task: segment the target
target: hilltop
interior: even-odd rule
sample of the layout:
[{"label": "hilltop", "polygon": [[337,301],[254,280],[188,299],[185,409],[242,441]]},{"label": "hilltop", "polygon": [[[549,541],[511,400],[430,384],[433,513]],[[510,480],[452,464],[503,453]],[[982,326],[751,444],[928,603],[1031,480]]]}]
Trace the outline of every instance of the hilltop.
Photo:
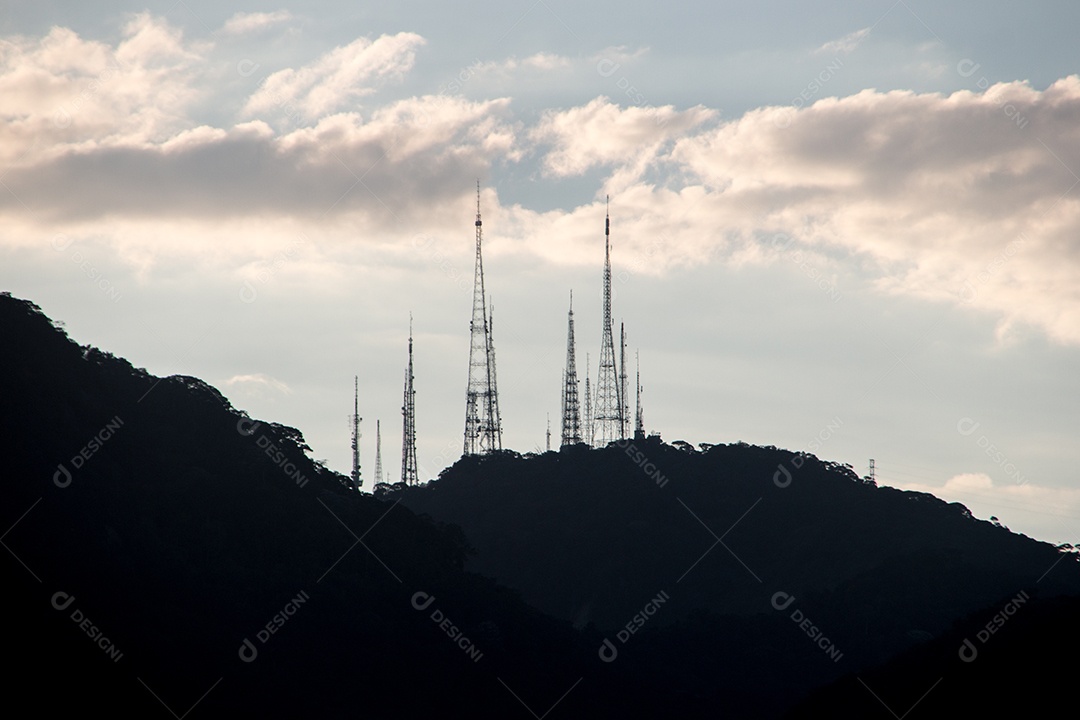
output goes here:
[{"label": "hilltop", "polygon": [[1075,555],[1061,549],[976,518],[960,503],[947,503],[931,495],[877,487],[844,465],[803,453],[740,443],[692,446],[647,438],[615,443],[600,451],[577,447],[527,458],[511,454],[463,458],[428,486],[384,488],[384,494],[417,512],[461,527],[475,551],[465,566],[520,591],[525,601],[551,615],[613,638],[661,591],[669,597],[648,619],[644,634],[627,641],[624,655],[648,656],[648,667],[663,657],[664,678],[689,693],[711,667],[718,696],[746,698],[735,707],[780,707],[813,687],[872,668],[921,643],[949,632],[957,621],[1025,591],[1034,599],[1080,594],[1080,572]]}]

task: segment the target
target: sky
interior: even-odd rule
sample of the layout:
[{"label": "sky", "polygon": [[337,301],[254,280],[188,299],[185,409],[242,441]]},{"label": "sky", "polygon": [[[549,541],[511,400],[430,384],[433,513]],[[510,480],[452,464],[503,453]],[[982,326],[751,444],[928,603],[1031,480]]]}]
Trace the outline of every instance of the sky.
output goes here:
[{"label": "sky", "polygon": [[221,3],[173,0],[159,3],[0,2],[0,288],[36,302],[76,340],[119,355],[154,374],[202,377],[252,416],[300,428],[318,459],[347,474],[354,374],[359,377],[362,471],[371,489],[378,418],[384,468],[391,481],[400,477],[402,384],[411,314],[413,319],[418,457],[422,479],[433,478],[461,455],[471,313],[476,183],[480,181],[486,287],[491,297],[504,446],[523,453],[544,450],[548,417],[557,447],[568,297],[573,289],[579,375],[596,377],[601,331],[605,196],[611,199],[614,322],[626,323],[628,355],[640,354],[645,426],[669,441],[774,445],[850,465],[862,476],[874,458],[878,484],[929,492],[1041,540],[1080,543],[1080,427],[1080,58],[1075,51],[1076,3],[795,2],[579,3],[539,0],[516,3]]}]

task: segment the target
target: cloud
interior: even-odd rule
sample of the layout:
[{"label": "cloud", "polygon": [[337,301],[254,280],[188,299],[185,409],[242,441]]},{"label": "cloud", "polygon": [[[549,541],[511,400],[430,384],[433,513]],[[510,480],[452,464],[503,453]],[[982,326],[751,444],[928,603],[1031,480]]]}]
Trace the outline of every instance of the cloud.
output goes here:
[{"label": "cloud", "polygon": [[182,63],[201,59],[193,48],[185,47],[182,31],[169,25],[164,19],[154,17],[145,12],[138,14],[126,23],[123,32],[125,39],[117,46],[116,57],[123,65],[128,63],[169,68],[173,68]]},{"label": "cloud", "polygon": [[374,40],[362,37],[345,46],[338,47],[323,55],[314,62],[298,69],[288,68],[270,74],[247,102],[244,111],[249,117],[256,117],[260,114],[286,105],[297,108],[304,119],[308,120],[334,112],[355,109],[356,101],[375,92],[379,84],[399,79],[413,67],[416,49],[426,42],[416,33],[402,32],[395,35],[383,35]]},{"label": "cloud", "polygon": [[596,64],[601,62],[614,63],[620,65],[632,62],[646,56],[650,53],[650,48],[641,46],[631,51],[627,46],[621,45],[619,46],[610,46],[593,55],[590,59],[591,63]]},{"label": "cloud", "polygon": [[292,20],[294,15],[285,9],[272,12],[258,12],[248,13],[238,12],[228,19],[222,28],[222,33],[229,35],[238,35],[259,32],[273,26]]},{"label": "cloud", "polygon": [[914,483],[897,484],[901,489],[929,493],[950,502],[960,502],[969,507],[975,515],[983,518],[998,517],[1005,525],[1022,524],[1026,527],[1045,528],[1040,537],[1061,537],[1066,528],[1075,527],[1075,521],[1080,518],[1080,488],[1042,486],[1030,483],[997,485],[990,476],[982,473],[962,473],[949,478],[943,486]]},{"label": "cloud", "polygon": [[552,145],[543,160],[544,169],[551,177],[577,176],[598,165],[628,165],[640,169],[655,157],[665,142],[671,138],[685,134],[713,117],[715,112],[700,106],[684,111],[676,111],[672,106],[622,108],[604,97],[598,97],[585,105],[567,110],[546,112],[529,136],[535,141]]},{"label": "cloud", "polygon": [[867,27],[855,31],[846,35],[841,38],[827,42],[815,50],[813,54],[849,54],[870,34],[871,28]]},{"label": "cloud", "polygon": [[205,45],[185,43],[180,31],[145,13],[134,16],[124,25],[119,42],[114,46],[82,38],[68,28],[53,27],[43,39],[14,38],[4,42],[0,54],[0,94],[5,100],[0,106],[0,161],[4,166],[32,163],[79,145],[105,145],[121,137],[129,143],[163,139],[190,126],[187,109],[201,95],[195,77]]},{"label": "cloud", "polygon": [[264,373],[256,373],[252,374],[245,374],[235,375],[226,380],[225,384],[230,387],[237,387],[238,389],[259,391],[261,389],[271,390],[286,395],[292,395],[292,390],[288,385]]},{"label": "cloud", "polygon": [[43,221],[66,223],[117,218],[171,218],[187,220],[258,216],[273,217],[295,216],[324,220],[364,213],[367,222],[393,223],[428,215],[443,202],[460,196],[474,178],[484,174],[496,157],[513,159],[516,139],[512,128],[503,121],[509,105],[505,99],[475,103],[442,95],[402,100],[376,110],[366,121],[354,112],[321,118],[314,126],[278,135],[263,121],[244,122],[227,130],[204,126],[181,132],[162,144],[128,143],[75,148],[30,167],[12,169],[3,180],[12,192],[0,195],[0,208],[32,214]]},{"label": "cloud", "polygon": [[513,55],[503,58],[483,61],[477,58],[452,74],[443,73],[448,79],[439,84],[439,92],[455,93],[462,90],[468,83],[474,90],[470,94],[483,92],[501,94],[516,94],[525,83],[531,88],[548,87],[567,83],[569,79],[582,74],[586,61],[581,57],[571,57],[552,53],[541,52],[522,58]]},{"label": "cloud", "polygon": [[1004,333],[1014,323],[1033,323],[1059,342],[1080,343],[1080,194],[1075,192],[1080,168],[1080,133],[1074,120],[1080,113],[1080,77],[1060,79],[1041,93],[1020,82],[994,85],[984,93],[959,92],[949,95],[864,91],[846,98],[826,98],[805,109],[762,108],[712,130],[678,141],[671,156],[704,185],[720,189],[729,228],[746,241],[756,228],[786,233],[803,246],[862,259],[872,271],[878,290],[946,302],[999,315]]},{"label": "cloud", "polygon": [[570,67],[573,64],[570,58],[556,54],[540,52],[526,58],[521,61],[523,65],[547,71]]}]

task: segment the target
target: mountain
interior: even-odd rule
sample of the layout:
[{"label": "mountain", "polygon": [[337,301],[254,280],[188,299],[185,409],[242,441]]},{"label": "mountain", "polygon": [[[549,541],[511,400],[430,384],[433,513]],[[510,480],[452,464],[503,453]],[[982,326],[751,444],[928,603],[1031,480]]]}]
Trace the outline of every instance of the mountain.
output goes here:
[{"label": "mountain", "polygon": [[1073,689],[1076,675],[1075,650],[1080,641],[1080,597],[1033,598],[1018,594],[995,606],[963,618],[942,636],[914,648],[858,677],[850,675],[816,692],[787,715],[792,720],[810,720],[823,717],[865,718],[898,716],[925,717],[1054,717],[1071,714],[1065,708],[1075,704]]},{"label": "mountain", "polygon": [[[9,664],[4,699],[25,715],[84,714],[89,706],[141,717],[620,717],[869,717],[863,680],[901,708],[928,668],[946,677],[919,705],[927,714],[991,681],[994,699],[1029,697],[1002,679],[1044,677],[1072,646],[1054,648],[1056,634],[1069,639],[1080,595],[1080,565],[1072,554],[972,517],[963,507],[925,495],[873,487],[844,466],[789,451],[736,444],[694,448],[647,439],[596,450],[578,447],[528,458],[509,453],[463,458],[426,487],[381,486],[374,497],[346,490],[345,478],[312,460],[299,429],[249,417],[208,384],[189,376],[156,377],[106,352],[76,343],[32,303],[0,293],[0,498]],[[954,668],[958,640],[976,642],[979,660]],[[994,618],[1021,593],[1027,598],[998,631]],[[1066,684],[1043,688],[1040,702],[1064,697]],[[984,644],[978,634],[989,622],[996,630]]]},{"label": "mountain", "polygon": [[663,591],[668,597],[647,620],[645,639],[633,634],[624,654],[649,654],[651,668],[661,656],[666,680],[688,694],[712,672],[714,690],[731,712],[779,712],[812,688],[875,667],[913,646],[949,631],[957,620],[1023,592],[1033,597],[1080,595],[1080,568],[1075,555],[971,516],[965,507],[924,494],[874,486],[845,466],[777,448],[716,444],[697,451],[685,443],[669,445],[654,437],[613,444],[601,451],[579,447],[526,458],[512,454],[464,458],[427,486],[383,490],[417,513],[460,526],[476,551],[465,567],[520,591],[525,601],[551,615],[613,637]]},{"label": "mountain", "polygon": [[566,692],[565,711],[573,716],[660,709],[656,691],[633,688],[595,658],[596,641],[524,605],[516,593],[462,569],[468,548],[460,530],[417,517],[403,506],[345,490],[344,478],[312,461],[297,429],[255,420],[234,408],[213,388],[190,376],[155,377],[108,353],[74,343],[31,303],[0,294],[0,433],[4,462],[0,474],[8,656],[15,661],[5,672],[4,701],[24,715],[81,715],[94,706],[128,717],[252,717],[519,717],[523,701],[542,714]]}]

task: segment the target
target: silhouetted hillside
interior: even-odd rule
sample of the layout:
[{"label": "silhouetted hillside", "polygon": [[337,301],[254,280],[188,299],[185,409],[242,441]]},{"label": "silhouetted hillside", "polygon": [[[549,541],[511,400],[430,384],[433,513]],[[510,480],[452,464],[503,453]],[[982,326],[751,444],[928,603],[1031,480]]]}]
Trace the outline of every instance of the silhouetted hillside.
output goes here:
[{"label": "silhouetted hillside", "polygon": [[[783,591],[823,606],[816,615],[835,612],[846,626],[871,598],[876,612],[893,614],[897,631],[941,632],[957,618],[1011,592],[1032,586],[1059,557],[1057,548],[975,518],[959,503],[948,504],[930,495],[870,486],[846,467],[783,450],[742,445],[714,445],[705,452],[688,452],[652,439],[631,444],[630,453],[640,452],[660,474],[660,481],[647,476],[622,447],[549,453],[531,459],[513,456],[464,458],[427,486],[391,493],[412,509],[461,526],[477,552],[468,566],[521,590],[524,598],[543,610],[581,625],[591,622],[604,629],[617,628],[645,600],[663,588],[673,593],[672,603],[655,622],[668,625],[699,610],[741,615],[760,613],[774,592]],[[1040,585],[1044,593],[1080,589],[1080,568],[1073,562],[1055,569]],[[683,575],[717,539],[726,538],[680,581]]]},{"label": "silhouetted hillside", "polygon": [[907,648],[947,631],[954,621],[1022,591],[1041,597],[1080,592],[1080,571],[1074,554],[1063,555],[1058,549],[972,517],[966,508],[927,495],[872,486],[844,466],[783,450],[739,444],[676,448],[653,438],[596,450],[581,448],[524,459],[511,454],[461,460],[430,485],[386,492],[417,512],[461,526],[476,551],[466,566],[521,591],[524,599],[547,613],[612,635],[662,590],[671,597],[649,621],[647,629],[665,629],[647,641],[634,637],[626,654],[646,653],[670,672],[669,683],[688,692],[712,671],[725,699],[745,693],[748,707],[753,696],[776,709],[815,685],[879,664]]},{"label": "silhouetted hillside", "polygon": [[773,448],[717,445],[699,453],[651,441],[594,451],[581,447],[531,458],[504,455],[464,458],[426,488],[383,488],[376,498],[346,491],[341,476],[311,461],[299,430],[250,418],[198,378],[153,376],[108,353],[75,344],[32,304],[0,293],[0,438],[5,462],[0,477],[9,658],[4,700],[25,715],[82,716],[94,708],[135,717],[576,717],[772,718],[804,701],[805,716],[832,716],[829,706],[860,717],[865,702],[846,692],[860,672],[899,699],[916,683],[923,651],[942,668],[949,647],[1021,592],[1032,599],[964,670],[968,688],[999,680],[1032,649],[1053,652],[1049,636],[1075,617],[1080,574],[1075,556],[984,522],[930,496],[873,488],[843,467]]},{"label": "silhouetted hillside", "polygon": [[0,294],[0,437],[3,443],[2,506],[8,655],[16,664],[5,676],[5,704],[30,703],[20,715],[81,716],[95,708],[130,717],[190,717],[518,717],[527,712],[514,694],[542,713],[587,674],[563,703],[568,717],[659,707],[655,691],[630,687],[596,659],[595,642],[525,606],[515,594],[462,570],[467,548],[460,530],[419,519],[404,507],[346,491],[339,476],[309,460],[298,430],[246,418],[210,386],[189,377],[156,378],[109,354],[73,343],[33,305]]},{"label": "silhouetted hillside", "polygon": [[821,718],[888,718],[892,714],[915,717],[1069,717],[1068,707],[1074,704],[1076,673],[1075,649],[1080,643],[1080,597],[1060,597],[1044,600],[1017,595],[994,607],[966,617],[944,635],[858,677],[848,676],[814,695],[787,716],[793,720]]}]

